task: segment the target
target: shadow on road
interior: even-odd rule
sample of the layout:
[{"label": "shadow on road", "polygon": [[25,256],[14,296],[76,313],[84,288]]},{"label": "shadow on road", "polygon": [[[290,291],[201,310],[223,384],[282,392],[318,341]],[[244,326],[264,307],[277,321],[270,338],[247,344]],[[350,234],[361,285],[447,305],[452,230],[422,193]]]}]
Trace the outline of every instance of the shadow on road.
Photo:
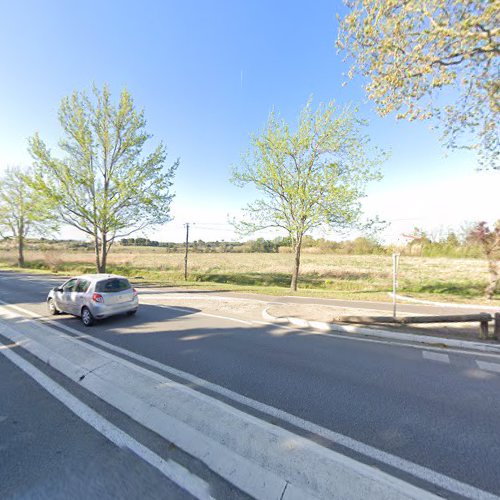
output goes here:
[{"label": "shadow on road", "polygon": [[136,334],[154,334],[161,330],[161,324],[170,321],[178,320],[183,317],[191,315],[200,312],[200,309],[189,307],[185,307],[173,309],[169,309],[157,306],[145,304],[140,304],[138,312],[132,316],[128,316],[124,314],[109,317],[98,321],[91,327],[85,327],[81,322],[80,318],[66,314],[46,317],[57,323],[63,324],[89,334],[98,332],[103,333]]}]

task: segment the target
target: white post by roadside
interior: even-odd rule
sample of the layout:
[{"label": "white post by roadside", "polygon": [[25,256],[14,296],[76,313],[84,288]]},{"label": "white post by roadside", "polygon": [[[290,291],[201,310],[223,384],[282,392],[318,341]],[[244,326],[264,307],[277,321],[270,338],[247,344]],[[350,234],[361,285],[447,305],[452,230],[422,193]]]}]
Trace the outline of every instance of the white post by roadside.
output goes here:
[{"label": "white post by roadside", "polygon": [[392,255],[393,269],[393,294],[392,292],[393,300],[393,317],[396,318],[397,310],[397,305],[396,298],[398,282],[398,270],[400,254],[398,253],[393,253]]}]

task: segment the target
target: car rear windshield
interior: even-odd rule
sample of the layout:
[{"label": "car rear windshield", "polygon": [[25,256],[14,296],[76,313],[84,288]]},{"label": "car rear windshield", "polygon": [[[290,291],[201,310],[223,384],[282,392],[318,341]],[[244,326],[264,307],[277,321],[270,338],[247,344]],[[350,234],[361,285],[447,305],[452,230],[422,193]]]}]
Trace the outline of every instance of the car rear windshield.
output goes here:
[{"label": "car rear windshield", "polygon": [[96,283],[95,291],[102,293],[111,293],[120,292],[131,289],[131,285],[127,279],[111,278],[106,280],[100,281]]}]

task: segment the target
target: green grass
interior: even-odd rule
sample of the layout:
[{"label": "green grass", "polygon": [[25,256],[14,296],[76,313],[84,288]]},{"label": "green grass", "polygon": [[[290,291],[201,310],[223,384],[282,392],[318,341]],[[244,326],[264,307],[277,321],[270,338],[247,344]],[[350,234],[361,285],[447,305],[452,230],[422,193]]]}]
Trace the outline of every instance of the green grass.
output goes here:
[{"label": "green grass", "polygon": [[[140,285],[185,286],[192,288],[262,293],[270,295],[290,295],[289,284],[293,257],[289,254],[226,254],[222,253],[204,254],[191,253],[189,257],[189,282],[183,280],[183,254],[167,253],[163,248],[116,247],[110,252],[108,271],[127,276]],[[392,270],[391,257],[383,255],[360,255],[312,254],[305,252],[302,261],[298,295],[308,296],[389,301],[387,294],[392,288]],[[487,263],[480,259],[460,259],[402,256],[400,262],[399,293],[432,300],[462,302],[483,302],[500,306],[500,289],[491,303],[483,300],[484,289],[488,280]],[[91,251],[69,248],[62,245],[51,250],[27,249],[25,270],[36,272],[50,272],[69,275],[95,272],[94,257]],[[15,269],[16,253],[12,248],[0,248],[0,267]]]}]

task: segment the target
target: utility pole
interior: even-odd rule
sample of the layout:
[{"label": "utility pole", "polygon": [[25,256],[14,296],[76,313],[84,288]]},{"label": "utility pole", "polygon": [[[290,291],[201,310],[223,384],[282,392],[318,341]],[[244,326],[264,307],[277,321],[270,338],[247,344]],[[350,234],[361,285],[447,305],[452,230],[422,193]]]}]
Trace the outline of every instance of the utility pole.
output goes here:
[{"label": "utility pole", "polygon": [[185,251],[184,264],[184,278],[186,282],[187,280],[188,262],[188,258],[189,238],[189,223],[185,223],[186,231]]}]

